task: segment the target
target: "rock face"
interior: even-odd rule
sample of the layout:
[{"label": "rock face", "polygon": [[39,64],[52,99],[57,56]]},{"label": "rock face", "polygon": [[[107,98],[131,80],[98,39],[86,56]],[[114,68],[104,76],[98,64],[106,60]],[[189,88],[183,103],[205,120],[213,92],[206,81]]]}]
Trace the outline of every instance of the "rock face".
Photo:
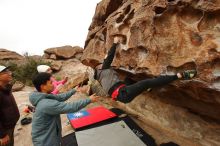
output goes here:
[{"label": "rock face", "polygon": [[[84,64],[88,65],[103,61],[105,55],[111,46],[114,36],[121,36],[125,40],[118,48],[114,61],[112,65],[116,67],[133,73],[140,78],[145,78],[151,76],[157,76],[161,74],[173,74],[188,69],[195,69],[199,72],[195,79],[188,81],[177,81],[169,85],[153,90],[152,94],[158,101],[185,109],[205,119],[212,120],[216,122],[220,122],[220,30],[220,1],[186,0],[157,0],[153,1],[149,0],[102,0],[97,6],[93,21],[90,27],[85,46],[83,55],[81,59]],[[220,136],[208,139],[204,142],[198,142],[197,144],[207,145],[219,145]],[[148,104],[145,102],[136,100],[131,103],[142,109],[143,103]],[[218,124],[215,129],[220,129]],[[131,105],[127,106],[134,109]],[[169,130],[172,131],[172,125]],[[141,111],[135,110],[139,113]]]},{"label": "rock face", "polygon": [[62,64],[62,69],[58,72],[53,75],[62,79],[65,77],[68,77],[68,80],[61,89],[60,92],[64,92],[69,90],[73,88],[78,85],[80,85],[88,80],[88,69],[90,68],[82,64],[79,60],[75,59],[68,59],[70,60],[63,61]]},{"label": "rock face", "polygon": [[13,51],[11,51],[4,49],[0,49],[0,55],[1,53],[0,58],[0,60],[6,60],[4,61],[11,60],[20,60],[25,58],[21,55],[20,55],[17,53]]},{"label": "rock face", "polygon": [[53,71],[60,71],[62,67],[63,61],[64,60],[60,60],[46,59],[42,59],[46,62],[50,62],[51,64],[51,66],[49,67],[51,67]]},{"label": "rock face", "polygon": [[48,59],[52,59],[56,60],[57,59],[69,59],[79,55],[80,54],[82,54],[83,50],[81,47],[77,46],[74,47],[70,46],[65,46],[61,47],[51,48],[45,50],[44,52],[44,54],[45,52],[44,57]]}]

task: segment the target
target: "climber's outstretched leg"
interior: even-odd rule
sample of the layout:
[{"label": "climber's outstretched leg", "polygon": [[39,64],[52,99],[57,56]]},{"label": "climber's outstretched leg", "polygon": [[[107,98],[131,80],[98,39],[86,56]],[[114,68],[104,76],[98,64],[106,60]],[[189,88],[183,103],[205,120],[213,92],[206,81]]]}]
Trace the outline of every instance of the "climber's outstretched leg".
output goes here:
[{"label": "climber's outstretched leg", "polygon": [[156,78],[152,79],[148,79],[142,80],[134,84],[127,86],[122,87],[119,91],[119,96],[118,94],[117,100],[126,103],[131,102],[133,99],[144,91],[145,91],[149,88],[159,87],[160,86],[165,85],[169,83],[178,79],[184,79],[186,80],[191,79],[196,76],[196,70],[188,70],[181,73],[178,73],[175,75],[160,76]]}]

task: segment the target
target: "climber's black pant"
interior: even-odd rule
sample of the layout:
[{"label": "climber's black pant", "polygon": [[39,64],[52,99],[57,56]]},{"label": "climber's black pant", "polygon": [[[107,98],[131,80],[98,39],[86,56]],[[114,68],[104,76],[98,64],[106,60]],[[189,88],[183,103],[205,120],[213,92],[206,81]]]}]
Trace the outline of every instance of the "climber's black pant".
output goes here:
[{"label": "climber's black pant", "polygon": [[147,79],[139,81],[131,85],[127,85],[121,88],[120,87],[119,93],[117,97],[117,100],[122,102],[125,103],[131,102],[133,99],[144,91],[145,91],[149,88],[159,87],[160,86],[165,85],[173,81],[178,79],[177,75],[169,75],[165,76],[160,76],[156,78],[151,79]]}]

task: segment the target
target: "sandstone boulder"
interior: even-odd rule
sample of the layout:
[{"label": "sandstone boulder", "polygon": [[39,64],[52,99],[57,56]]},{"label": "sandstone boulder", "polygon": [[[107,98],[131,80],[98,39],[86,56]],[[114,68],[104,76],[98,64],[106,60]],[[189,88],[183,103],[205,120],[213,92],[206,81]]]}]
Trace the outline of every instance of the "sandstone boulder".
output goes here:
[{"label": "sandstone boulder", "polygon": [[13,92],[20,91],[26,86],[22,83],[22,82],[16,81],[14,85],[12,86],[12,90]]},{"label": "sandstone boulder", "polygon": [[61,60],[45,59],[43,59],[44,62],[48,62],[52,65],[49,66],[51,67],[53,71],[60,71],[62,67],[63,61]]},{"label": "sandstone boulder", "polygon": [[25,58],[21,55],[13,51],[11,51],[4,49],[0,49],[0,55],[1,53],[0,57],[0,60],[21,60]]},{"label": "sandstone boulder", "polygon": [[54,76],[59,78],[62,79],[65,77],[68,77],[68,81],[64,85],[60,91],[61,92],[67,91],[73,88],[78,85],[82,85],[84,82],[85,84],[88,79],[88,67],[82,64],[79,60],[75,59],[68,59],[70,60],[63,61],[62,65],[62,69],[58,72],[54,74]]},{"label": "sandstone boulder", "polygon": [[45,53],[44,57],[45,57],[56,60],[57,59],[67,59],[74,58],[75,55],[79,53],[82,53],[83,51],[83,49],[81,47],[77,46],[74,47],[70,46],[65,46],[61,47],[51,48],[45,50],[44,53]]},{"label": "sandstone boulder", "polygon": [[190,105],[180,101],[176,104],[190,109],[202,115],[208,116],[220,121],[220,88],[219,84],[220,72],[220,56],[219,52],[220,44],[220,16],[219,18],[220,3],[216,2],[195,1],[191,0],[153,1],[144,1],[140,0],[134,1],[116,1],[104,0],[98,4],[95,15],[86,41],[84,53],[82,57],[82,62],[88,65],[97,62],[102,62],[106,53],[111,46],[114,35],[121,36],[125,40],[118,48],[113,65],[119,68],[126,69],[135,73],[141,73],[147,76],[157,76],[161,74],[173,74],[188,69],[195,69],[199,72],[197,78],[191,81],[185,81],[179,82],[164,90],[166,93],[158,91],[158,94],[175,99],[193,100],[195,104]]},{"label": "sandstone boulder", "polygon": [[[149,0],[102,0],[97,6],[93,21],[90,27],[84,49],[83,55],[81,59],[84,64],[93,66],[92,65],[103,62],[105,56],[112,44],[114,36],[120,36],[124,41],[119,45],[112,65],[116,68],[124,71],[128,73],[133,73],[137,80],[157,76],[161,74],[174,74],[186,70],[193,69],[197,70],[198,74],[196,78],[188,81],[184,80],[178,81],[163,87],[152,90],[153,99],[157,99],[155,102],[159,101],[176,107],[185,109],[206,121],[213,121],[219,123],[220,119],[220,48],[220,1],[186,0],[157,0],[153,1]],[[191,138],[196,136],[199,140],[193,145],[219,145],[220,138],[217,132],[220,128],[219,124],[215,125],[216,131],[211,135],[213,129],[203,129],[201,124],[198,129],[202,128],[203,134],[192,132]],[[155,119],[151,121],[158,122],[154,128],[159,126],[166,131],[177,133],[186,138],[188,134],[173,130],[176,125],[181,127],[178,122],[171,122],[173,118],[179,118],[170,116],[171,125],[164,124],[166,121],[155,114]],[[128,107],[135,111],[139,114],[146,115],[147,111],[141,111],[142,107],[151,108],[158,108],[144,105],[146,96],[142,96],[142,100],[136,100],[131,103],[137,106],[128,105]],[[190,116],[182,119],[188,120],[193,119]],[[210,135],[204,140],[204,133]],[[184,145],[192,145],[194,144],[180,143]],[[197,122],[192,121],[195,126]],[[206,125],[212,124],[204,122]],[[167,117],[170,114],[165,113]],[[184,124],[187,124],[186,120]]]}]

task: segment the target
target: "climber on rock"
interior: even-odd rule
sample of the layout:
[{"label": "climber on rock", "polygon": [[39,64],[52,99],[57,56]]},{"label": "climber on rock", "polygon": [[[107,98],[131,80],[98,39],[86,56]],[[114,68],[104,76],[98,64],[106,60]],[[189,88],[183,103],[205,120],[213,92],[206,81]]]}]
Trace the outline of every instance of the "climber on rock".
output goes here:
[{"label": "climber on rock", "polygon": [[174,75],[166,75],[151,79],[145,79],[132,84],[126,84],[126,82],[120,80],[118,75],[116,71],[111,67],[111,64],[113,60],[115,55],[116,49],[122,41],[122,38],[116,36],[115,38],[114,36],[114,42],[102,64],[99,64],[95,66],[93,66],[94,70],[94,73],[89,75],[90,77],[90,82],[92,87],[92,83],[97,80],[100,83],[101,87],[105,93],[105,94],[111,96],[112,100],[117,100],[124,103],[128,103],[132,101],[133,99],[144,91],[145,91],[150,88],[158,87],[170,83],[175,80],[182,79],[186,80],[191,79],[196,76],[197,72],[196,70],[188,70],[181,72],[178,73]]}]

